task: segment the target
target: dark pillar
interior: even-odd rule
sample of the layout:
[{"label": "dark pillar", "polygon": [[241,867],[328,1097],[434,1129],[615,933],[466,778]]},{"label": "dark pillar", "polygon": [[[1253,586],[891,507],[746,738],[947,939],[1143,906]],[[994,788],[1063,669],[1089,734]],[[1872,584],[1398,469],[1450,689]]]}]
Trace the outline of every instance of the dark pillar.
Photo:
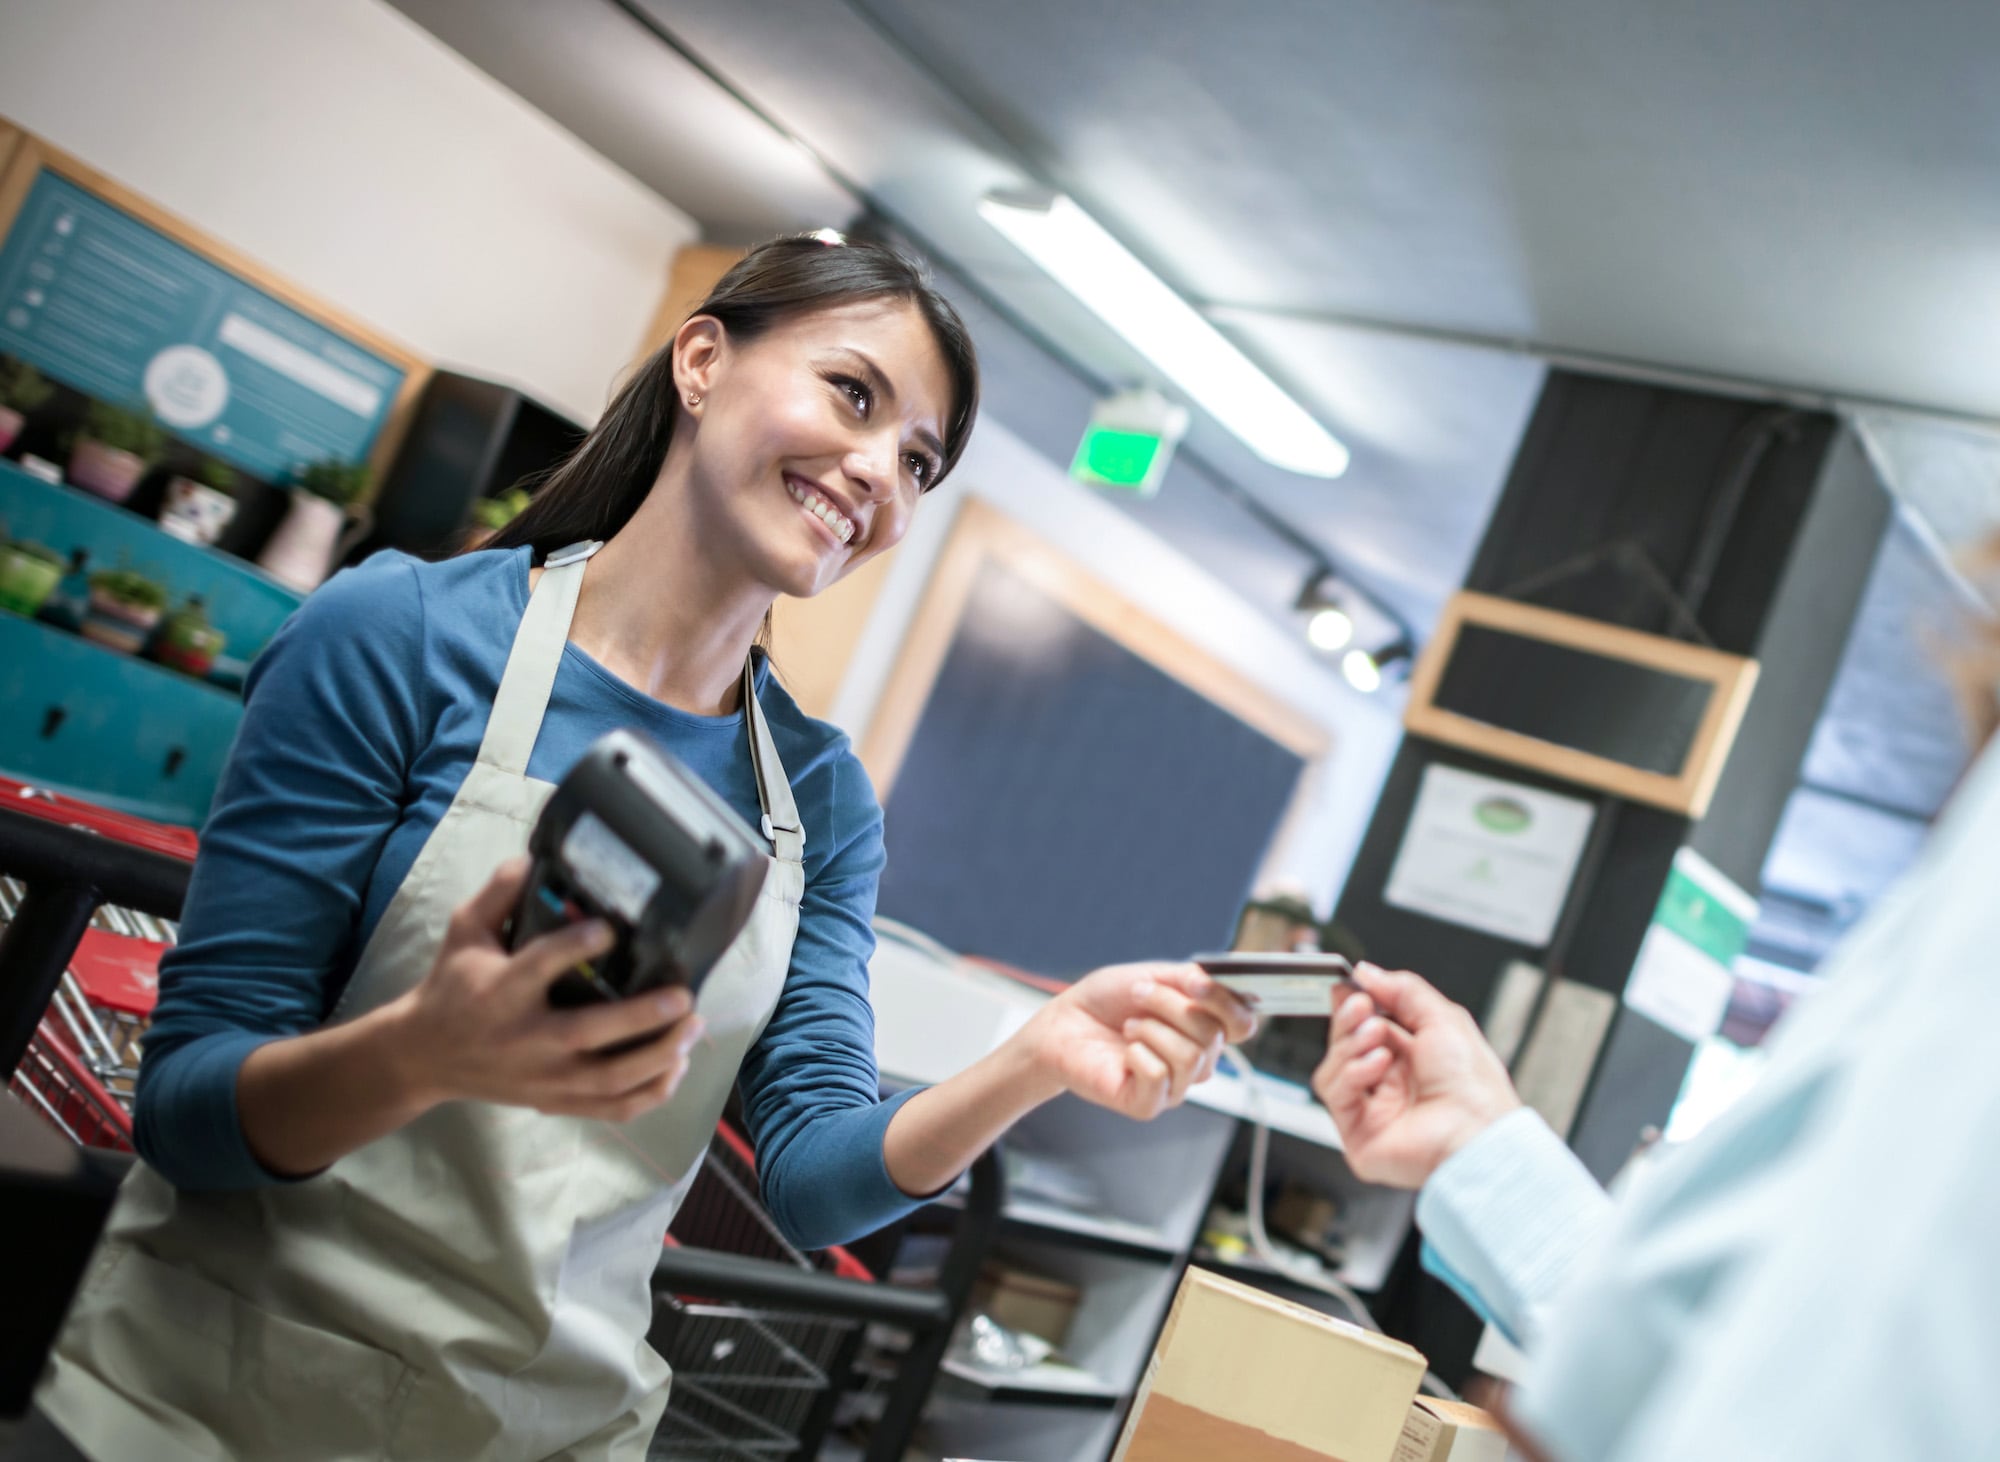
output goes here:
[{"label": "dark pillar", "polygon": [[[1522,958],[1561,978],[1621,993],[1678,848],[1688,845],[1752,893],[1833,676],[1890,515],[1888,500],[1859,446],[1833,415],[1556,371],[1551,372],[1465,587],[1656,633],[1691,639],[1688,615],[1716,648],[1758,659],[1761,679],[1711,809],[1703,823],[1564,784],[1411,736],[1399,752],[1335,915],[1380,963],[1417,969],[1476,1013],[1483,1013],[1504,964]],[[1598,821],[1551,946],[1533,949],[1388,905],[1382,896],[1425,769],[1437,762],[1594,799]],[[1686,1041],[1621,1005],[1608,1033],[1569,1138],[1600,1178],[1617,1171],[1645,1126],[1664,1123],[1693,1051]],[[1406,1266],[1405,1281],[1386,1299],[1391,1327],[1410,1337],[1446,1376],[1462,1371],[1477,1331],[1466,1312]]]}]

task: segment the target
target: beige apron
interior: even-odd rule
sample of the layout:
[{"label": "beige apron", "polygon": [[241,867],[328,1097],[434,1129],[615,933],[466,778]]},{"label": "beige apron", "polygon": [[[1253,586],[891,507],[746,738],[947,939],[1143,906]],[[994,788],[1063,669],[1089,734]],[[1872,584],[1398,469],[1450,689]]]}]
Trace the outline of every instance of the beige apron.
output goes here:
[{"label": "beige apron", "polygon": [[[748,926],[708,977],[698,1003],[708,1030],[674,1099],[623,1126],[468,1101],[448,1103],[302,1183],[239,1192],[182,1193],[143,1164],[130,1175],[36,1401],[85,1451],[103,1462],[233,1459],[640,1459],[665,1406],[669,1369],[644,1341],[651,1316],[650,1276],[664,1233],[698,1167],[742,1060],[769,1020],[787,974],[803,888],[803,831],[747,664],[742,699],[766,825],[777,854]],[[333,1018],[373,1009],[410,988],[430,969],[449,918],[527,838],[552,785],[525,776],[565,645],[590,544],[552,556],[521,621],[476,762],[377,927]]]}]

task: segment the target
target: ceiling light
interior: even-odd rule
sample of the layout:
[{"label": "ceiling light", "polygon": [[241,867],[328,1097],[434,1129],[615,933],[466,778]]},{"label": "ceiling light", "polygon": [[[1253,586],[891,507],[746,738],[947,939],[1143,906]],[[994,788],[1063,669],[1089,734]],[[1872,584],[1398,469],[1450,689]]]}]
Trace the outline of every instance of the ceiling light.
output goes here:
[{"label": "ceiling light", "polygon": [[1357,648],[1347,652],[1342,661],[1342,673],[1354,689],[1365,694],[1371,694],[1380,688],[1382,680],[1381,670],[1374,656],[1365,650]]},{"label": "ceiling light", "polygon": [[1045,190],[988,194],[978,207],[985,219],[1090,309],[1184,392],[1269,464],[1306,475],[1332,479],[1347,470],[1349,450],[1192,307],[1068,197]]},{"label": "ceiling light", "polygon": [[1329,653],[1340,650],[1352,640],[1354,632],[1353,622],[1343,610],[1335,607],[1325,607],[1313,613],[1307,623],[1307,638],[1314,648]]}]

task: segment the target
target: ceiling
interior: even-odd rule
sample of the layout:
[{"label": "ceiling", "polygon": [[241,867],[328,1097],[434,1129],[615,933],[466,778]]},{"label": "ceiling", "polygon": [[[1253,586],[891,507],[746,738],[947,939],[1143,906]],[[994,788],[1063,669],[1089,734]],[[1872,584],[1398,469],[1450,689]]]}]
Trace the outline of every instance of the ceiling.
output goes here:
[{"label": "ceiling", "polygon": [[1549,360],[1748,386],[1847,408],[1909,511],[1887,544],[1771,871],[1804,905],[1843,908],[1903,863],[1909,840],[1869,819],[1927,820],[1961,771],[1968,750],[1917,629],[1967,612],[1940,555],[2000,518],[2000,87],[2000,7],[1927,0],[1690,0],[1671,6],[1604,0],[1007,0],[395,0],[397,7],[725,239],[848,220],[865,203],[940,262],[982,345],[992,414],[1052,457],[1065,460],[1100,389],[1147,376],[1143,363],[979,221],[973,204],[992,187],[1047,182],[1072,194],[1306,402],[1355,451],[1351,472],[1330,484],[1271,469],[1201,416],[1158,499],[1128,508],[1275,617],[1286,617],[1307,560],[1241,507],[1248,493],[1338,558],[1421,631],[1463,577]]}]

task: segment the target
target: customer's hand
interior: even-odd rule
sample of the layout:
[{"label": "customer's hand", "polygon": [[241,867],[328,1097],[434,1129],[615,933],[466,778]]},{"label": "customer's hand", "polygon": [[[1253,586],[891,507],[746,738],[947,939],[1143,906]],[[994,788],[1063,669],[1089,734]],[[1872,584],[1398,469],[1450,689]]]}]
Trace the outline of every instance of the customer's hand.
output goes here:
[{"label": "customer's hand", "polygon": [[[394,1036],[400,1070],[428,1105],[442,1100],[471,1099],[530,1107],[545,1113],[625,1121],[670,1099],[686,1072],[690,1053],[703,1028],[687,990],[674,988],[578,1009],[551,1008],[547,990],[565,971],[612,948],[611,930],[596,920],[552,931],[511,952],[502,943],[502,930],[529,876],[529,860],[520,857],[502,866],[482,890],[454,913],[435,963],[425,979],[395,1002]],[[606,1049],[637,1040],[643,1043],[612,1054]]]},{"label": "customer's hand", "polygon": [[1257,1025],[1249,1007],[1195,965],[1152,962],[1107,967],[1086,975],[1036,1013],[1022,1031],[1038,1064],[1066,1089],[1093,1103],[1144,1121],[1181,1102],[1191,1086],[1212,1076],[1224,1044],[1247,1039]]},{"label": "customer's hand", "polygon": [[1365,1181],[1417,1189],[1444,1160],[1494,1121],[1521,1105],[1504,1066],[1469,1013],[1415,974],[1360,965],[1354,975],[1359,988],[1339,990],[1327,1056],[1312,1075],[1312,1089],[1328,1109],[1339,1129],[1349,1167]]}]

